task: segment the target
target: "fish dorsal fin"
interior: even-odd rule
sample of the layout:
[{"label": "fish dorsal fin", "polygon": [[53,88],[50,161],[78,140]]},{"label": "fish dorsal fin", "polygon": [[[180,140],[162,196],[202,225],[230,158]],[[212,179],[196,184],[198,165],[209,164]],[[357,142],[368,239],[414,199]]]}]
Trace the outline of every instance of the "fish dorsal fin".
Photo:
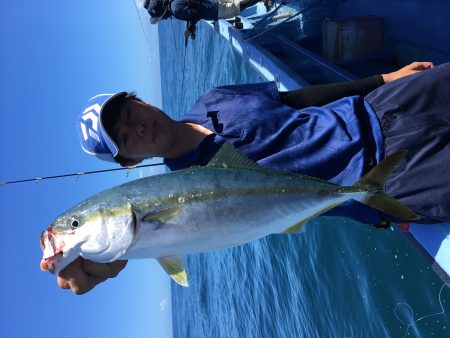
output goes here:
[{"label": "fish dorsal fin", "polygon": [[253,161],[249,159],[243,155],[229,142],[225,142],[214,156],[207,165],[209,167],[225,168],[246,169],[262,169],[262,167]]},{"label": "fish dorsal fin", "polygon": [[185,266],[184,259],[180,257],[176,256],[171,256],[165,257],[156,258],[162,267],[176,283],[184,287],[188,287],[188,275],[186,271]]}]

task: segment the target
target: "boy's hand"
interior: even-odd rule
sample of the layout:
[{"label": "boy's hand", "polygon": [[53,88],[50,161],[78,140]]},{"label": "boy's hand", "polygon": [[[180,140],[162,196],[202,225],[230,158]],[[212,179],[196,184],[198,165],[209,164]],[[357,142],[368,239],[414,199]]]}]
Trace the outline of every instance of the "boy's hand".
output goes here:
[{"label": "boy's hand", "polygon": [[75,261],[70,264],[63,270],[59,274],[57,278],[57,282],[60,288],[65,289],[71,289],[75,294],[80,295],[85,293],[91,290],[98,284],[103,282],[107,279],[116,277],[121,270],[126,266],[127,261],[117,261],[109,263],[99,263],[83,259],[82,257],[78,257]]},{"label": "boy's hand", "polygon": [[419,72],[434,67],[434,66],[432,62],[414,62],[394,72],[386,74],[382,74],[383,79],[385,83],[388,83],[400,78]]}]

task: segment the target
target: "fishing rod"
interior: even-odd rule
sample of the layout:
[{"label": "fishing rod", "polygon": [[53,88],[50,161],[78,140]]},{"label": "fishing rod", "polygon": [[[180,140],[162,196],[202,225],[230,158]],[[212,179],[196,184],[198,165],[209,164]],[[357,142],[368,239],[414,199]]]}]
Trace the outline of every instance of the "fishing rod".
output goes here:
[{"label": "fishing rod", "polygon": [[8,185],[13,184],[31,182],[36,182],[36,183],[40,181],[60,178],[73,177],[77,177],[84,175],[94,174],[125,170],[131,170],[135,169],[155,166],[164,165],[164,163],[155,163],[151,164],[117,168],[107,169],[92,171],[73,173],[57,175],[52,176],[32,178],[28,179],[24,179],[12,181],[8,181],[0,182],[0,186]]}]

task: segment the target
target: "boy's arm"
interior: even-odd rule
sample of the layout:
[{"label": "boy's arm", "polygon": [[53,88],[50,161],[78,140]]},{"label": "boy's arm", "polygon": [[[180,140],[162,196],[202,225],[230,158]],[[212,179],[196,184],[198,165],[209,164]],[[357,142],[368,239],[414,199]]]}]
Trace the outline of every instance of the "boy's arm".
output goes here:
[{"label": "boy's arm", "polygon": [[384,84],[398,79],[433,67],[433,63],[429,62],[414,62],[396,71],[381,75],[377,75],[363,79],[348,82],[320,85],[314,85],[302,88],[297,90],[285,92],[280,92],[281,99],[283,103],[296,109],[300,109],[312,106],[321,106],[342,98],[355,95],[365,96],[378,87]]}]

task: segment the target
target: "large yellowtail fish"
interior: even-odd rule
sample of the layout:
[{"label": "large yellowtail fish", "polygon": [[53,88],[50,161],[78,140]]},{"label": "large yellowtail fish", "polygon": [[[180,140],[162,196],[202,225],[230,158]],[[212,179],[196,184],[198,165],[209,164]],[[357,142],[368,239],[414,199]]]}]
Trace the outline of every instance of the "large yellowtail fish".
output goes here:
[{"label": "large yellowtail fish", "polygon": [[387,157],[353,186],[347,187],[334,184],[316,178],[264,168],[240,154],[232,145],[225,143],[207,166],[190,168],[160,175],[147,177],[118,186],[97,194],[72,208],[57,218],[41,236],[43,255],[41,267],[53,273],[58,273],[79,256],[98,262],[109,262],[120,259],[156,258],[168,274],[178,283],[184,286],[188,286],[188,277],[184,265],[184,255],[204,252],[236,246],[259,239],[270,234],[298,231],[303,223],[351,199],[356,200],[402,220],[410,220],[418,218],[412,211],[384,193],[382,185],[404,155],[402,151]]}]

